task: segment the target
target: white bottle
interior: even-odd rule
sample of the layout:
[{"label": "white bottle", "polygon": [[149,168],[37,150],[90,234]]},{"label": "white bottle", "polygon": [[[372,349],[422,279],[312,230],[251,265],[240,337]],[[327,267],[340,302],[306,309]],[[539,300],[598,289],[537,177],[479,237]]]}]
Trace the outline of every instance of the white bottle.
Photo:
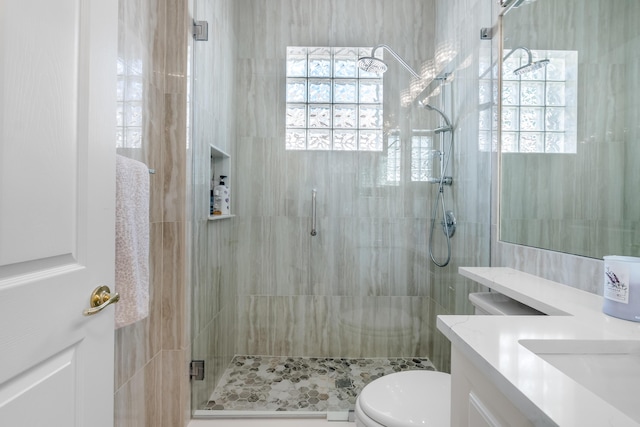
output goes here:
[{"label": "white bottle", "polygon": [[228,176],[221,175],[220,178],[219,185],[214,188],[214,193],[215,197],[219,200],[218,208],[221,215],[230,215],[230,197],[229,188],[225,184],[224,179]]},{"label": "white bottle", "polygon": [[211,180],[210,185],[210,210],[209,214],[214,216],[214,213],[217,207],[215,202],[214,191],[216,185],[214,180]]}]

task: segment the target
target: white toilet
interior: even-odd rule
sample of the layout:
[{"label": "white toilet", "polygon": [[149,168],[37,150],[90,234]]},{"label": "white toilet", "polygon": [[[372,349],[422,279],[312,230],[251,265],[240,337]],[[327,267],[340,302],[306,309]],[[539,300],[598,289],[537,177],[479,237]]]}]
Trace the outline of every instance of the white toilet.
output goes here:
[{"label": "white toilet", "polygon": [[[355,402],[355,421],[357,427],[450,427],[450,395],[451,385],[450,374],[432,371],[413,370],[390,374],[377,379],[365,386]],[[507,315],[525,315],[544,314],[498,293],[487,292],[468,295],[478,314]]]},{"label": "white toilet", "polygon": [[355,411],[355,421],[357,427],[413,427],[417,426],[432,427],[448,427],[450,423],[450,374],[432,371],[414,370],[394,373],[379,378],[366,385],[356,400]]}]

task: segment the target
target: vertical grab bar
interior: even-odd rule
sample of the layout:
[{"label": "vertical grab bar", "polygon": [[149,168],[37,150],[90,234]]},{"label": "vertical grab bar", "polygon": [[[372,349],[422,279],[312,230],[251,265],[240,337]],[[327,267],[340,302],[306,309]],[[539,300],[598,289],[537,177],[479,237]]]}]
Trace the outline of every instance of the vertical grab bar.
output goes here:
[{"label": "vertical grab bar", "polygon": [[311,205],[312,213],[312,221],[311,236],[315,236],[317,235],[316,226],[316,218],[317,220],[316,211],[316,199],[317,191],[316,189],[312,189],[312,201]]}]

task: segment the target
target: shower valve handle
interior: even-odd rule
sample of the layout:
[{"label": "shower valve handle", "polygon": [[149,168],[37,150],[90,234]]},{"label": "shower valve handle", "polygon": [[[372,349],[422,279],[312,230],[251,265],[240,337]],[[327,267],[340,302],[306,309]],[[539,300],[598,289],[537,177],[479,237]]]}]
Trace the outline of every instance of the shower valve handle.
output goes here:
[{"label": "shower valve handle", "polygon": [[312,226],[310,235],[313,236],[317,236],[316,225],[317,218],[316,213],[316,200],[317,190],[313,188],[312,193]]}]

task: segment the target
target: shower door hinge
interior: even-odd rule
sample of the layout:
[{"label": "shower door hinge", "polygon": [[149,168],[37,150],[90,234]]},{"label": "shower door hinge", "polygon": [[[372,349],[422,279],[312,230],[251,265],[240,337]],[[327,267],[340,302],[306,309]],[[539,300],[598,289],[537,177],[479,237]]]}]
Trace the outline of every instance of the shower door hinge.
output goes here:
[{"label": "shower door hinge", "polygon": [[189,371],[191,380],[197,380],[199,381],[204,380],[205,366],[204,360],[194,360],[190,362],[190,367]]},{"label": "shower door hinge", "polygon": [[196,41],[208,41],[208,21],[193,21],[193,36]]},{"label": "shower door hinge", "polygon": [[483,40],[491,40],[493,36],[493,33],[492,28],[488,27],[483,27],[485,28],[481,28],[480,33],[480,39]]}]

